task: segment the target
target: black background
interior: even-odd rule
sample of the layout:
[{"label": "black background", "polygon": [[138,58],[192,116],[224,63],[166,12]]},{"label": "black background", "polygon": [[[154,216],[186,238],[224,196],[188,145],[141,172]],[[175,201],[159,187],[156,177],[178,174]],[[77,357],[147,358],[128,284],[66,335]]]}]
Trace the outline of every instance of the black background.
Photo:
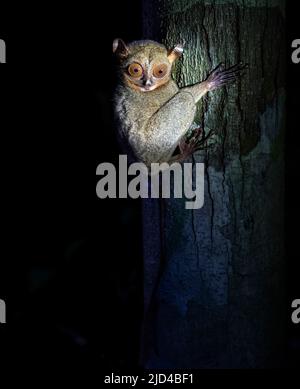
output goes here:
[{"label": "black background", "polygon": [[[290,302],[300,296],[299,230],[300,212],[300,175],[299,171],[300,141],[300,136],[299,132],[300,126],[299,98],[300,90],[300,64],[293,64],[290,58],[291,48],[291,44],[294,39],[299,39],[300,35],[300,27],[299,23],[300,9],[296,2],[287,1],[287,52],[288,56],[287,61],[287,111],[286,152],[286,172],[285,176],[286,186],[286,235],[287,281],[287,307],[289,312],[290,306]],[[298,327],[289,320],[288,323],[288,352],[287,367],[299,367],[300,363],[300,324]]]},{"label": "black background", "polygon": [[[70,365],[76,376],[76,366],[126,368],[138,366],[139,335],[142,312],[143,269],[142,262],[140,202],[130,200],[98,200],[95,195],[96,178],[95,169],[100,162],[116,162],[119,151],[115,138],[112,117],[112,92],[116,81],[111,48],[113,38],[121,37],[126,41],[142,38],[140,1],[122,1],[95,5],[84,4],[63,6],[54,2],[10,7],[0,6],[0,38],[5,40],[7,45],[7,64],[2,66],[0,73],[1,152],[2,204],[1,209],[2,239],[0,269],[0,298],[7,300],[7,324],[0,327],[0,343],[7,346],[7,362],[28,364],[33,371],[38,365],[51,372],[55,367]],[[299,156],[299,120],[300,66],[291,63],[291,41],[300,37],[298,22],[300,15],[294,2],[288,1],[287,26],[287,120],[286,147],[286,227],[287,277],[287,350],[286,367],[296,367],[299,363],[300,327],[291,323],[291,300],[300,298],[299,237]]]},{"label": "black background", "polygon": [[2,128],[2,169],[5,179],[2,191],[4,198],[2,205],[5,252],[2,256],[0,295],[6,301],[8,325],[0,332],[15,363],[39,364],[46,369],[65,364],[91,365],[94,361],[98,366],[121,367],[138,366],[139,336],[142,311],[142,267],[140,205],[139,201],[125,200],[98,200],[95,193],[97,165],[102,161],[115,162],[119,153],[114,133],[111,103],[115,77],[112,49],[112,40],[120,35],[128,41],[140,36],[140,6],[119,1],[110,8],[82,5],[65,7],[52,3],[47,6],[19,6],[15,9],[1,9],[1,37],[7,44],[7,63],[1,70],[1,117],[6,126]]}]

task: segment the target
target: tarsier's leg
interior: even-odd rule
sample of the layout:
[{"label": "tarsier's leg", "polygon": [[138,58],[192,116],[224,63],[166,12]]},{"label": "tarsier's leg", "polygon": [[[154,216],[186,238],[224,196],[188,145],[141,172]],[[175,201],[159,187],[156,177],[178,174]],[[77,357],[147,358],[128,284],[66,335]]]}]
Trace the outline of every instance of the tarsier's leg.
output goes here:
[{"label": "tarsier's leg", "polygon": [[180,140],[188,130],[192,124],[196,111],[196,106],[192,94],[186,91],[180,91],[176,94],[151,117],[147,124],[145,139],[143,141],[145,145],[141,159],[147,164],[154,162],[168,162]]},{"label": "tarsier's leg", "polygon": [[[238,77],[241,71],[242,71],[248,66],[241,63],[224,70],[224,65],[220,64],[209,76],[205,81],[200,83],[183,89],[189,92],[193,95],[196,102],[200,100],[207,92],[218,88],[224,85],[235,81]],[[211,130],[206,136],[201,128],[196,128],[193,132],[193,136],[189,139],[185,137],[182,138],[178,146],[179,146],[180,154],[175,155],[170,158],[169,163],[177,161],[184,161],[188,157],[198,150],[202,148],[208,138],[213,134]]]}]

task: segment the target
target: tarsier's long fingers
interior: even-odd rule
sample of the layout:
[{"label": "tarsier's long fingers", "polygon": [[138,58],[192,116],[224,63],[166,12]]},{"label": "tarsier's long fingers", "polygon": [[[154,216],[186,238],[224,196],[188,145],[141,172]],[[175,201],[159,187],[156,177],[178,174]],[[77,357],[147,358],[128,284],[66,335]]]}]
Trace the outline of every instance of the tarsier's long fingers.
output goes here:
[{"label": "tarsier's long fingers", "polygon": [[189,151],[194,152],[191,150],[194,150],[195,146],[199,141],[199,139],[203,133],[203,129],[200,127],[198,127],[194,129],[189,137],[185,138],[179,143],[179,147],[181,154],[186,154],[184,153],[190,154]]},{"label": "tarsier's long fingers", "polygon": [[210,137],[211,138],[215,133],[215,131],[211,130],[206,134],[208,135],[203,134],[203,136],[199,139],[198,140],[195,145],[195,151],[206,149],[210,148],[211,146],[206,143]]},{"label": "tarsier's long fingers", "polygon": [[198,127],[192,131],[192,135],[187,138],[184,138],[180,141],[179,146],[180,154],[172,158],[172,161],[182,161],[184,160],[195,152],[199,150],[207,149],[211,146],[206,144],[207,140],[214,134],[214,130],[210,130],[205,136],[205,134],[202,128]]},{"label": "tarsier's long fingers", "polygon": [[207,79],[208,85],[208,87],[210,91],[220,87],[228,83],[230,83],[236,81],[241,74],[241,72],[245,70],[248,66],[248,64],[244,64],[241,62],[227,69],[224,69],[224,64],[222,63],[211,73]]}]

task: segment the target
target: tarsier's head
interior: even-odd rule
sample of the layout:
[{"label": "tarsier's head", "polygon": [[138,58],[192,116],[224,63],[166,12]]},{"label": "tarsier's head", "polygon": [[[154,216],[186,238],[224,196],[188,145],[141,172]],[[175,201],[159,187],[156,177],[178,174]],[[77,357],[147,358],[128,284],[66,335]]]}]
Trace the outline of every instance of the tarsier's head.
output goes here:
[{"label": "tarsier's head", "polygon": [[169,50],[163,45],[153,41],[148,40],[144,41],[136,41],[127,45],[120,39],[115,39],[113,42],[113,51],[118,58],[119,59],[124,82],[130,87],[141,92],[147,92],[155,90],[165,84],[170,80],[172,64],[183,53],[183,45],[179,44]]}]

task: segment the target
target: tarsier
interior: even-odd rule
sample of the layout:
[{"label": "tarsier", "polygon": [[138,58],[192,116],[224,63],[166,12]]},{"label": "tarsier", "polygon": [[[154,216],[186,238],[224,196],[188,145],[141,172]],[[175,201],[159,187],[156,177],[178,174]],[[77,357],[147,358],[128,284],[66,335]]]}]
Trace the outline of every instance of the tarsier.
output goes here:
[{"label": "tarsier", "polygon": [[115,110],[118,121],[118,130],[123,143],[128,145],[128,151],[137,160],[143,162],[148,166],[155,163],[182,161],[199,149],[199,145],[203,139],[203,132],[199,129],[194,130],[191,138],[186,136],[193,122],[196,111],[196,104],[207,92],[212,91],[228,83],[235,81],[240,73],[246,67],[241,63],[225,69],[222,63],[211,73],[205,81],[179,89],[176,83],[171,76],[173,62],[183,54],[183,45],[179,44],[169,50],[162,44],[149,40],[133,42],[127,45],[120,39],[115,39],[113,43],[113,50],[119,61],[121,79],[115,94]]}]

